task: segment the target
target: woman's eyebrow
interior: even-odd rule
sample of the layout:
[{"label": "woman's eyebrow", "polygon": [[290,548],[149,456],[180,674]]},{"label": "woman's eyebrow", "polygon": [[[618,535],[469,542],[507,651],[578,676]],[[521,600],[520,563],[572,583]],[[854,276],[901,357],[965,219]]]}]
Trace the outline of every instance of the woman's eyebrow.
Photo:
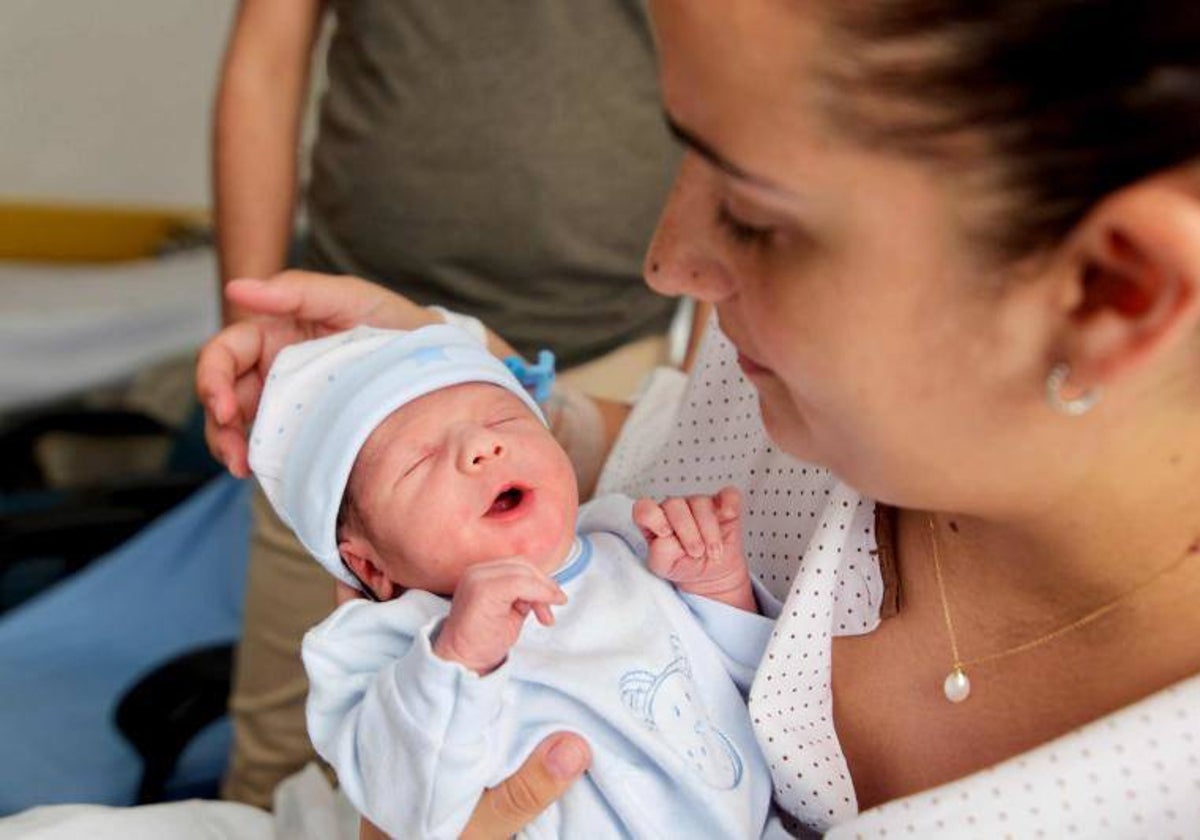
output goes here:
[{"label": "woman's eyebrow", "polygon": [[711,144],[677,122],[668,112],[664,112],[664,118],[670,134],[680,143],[702,157],[714,166],[734,177],[751,185],[792,198],[799,198],[794,192],[770,180],[747,171],[730,160],[714,148]]}]

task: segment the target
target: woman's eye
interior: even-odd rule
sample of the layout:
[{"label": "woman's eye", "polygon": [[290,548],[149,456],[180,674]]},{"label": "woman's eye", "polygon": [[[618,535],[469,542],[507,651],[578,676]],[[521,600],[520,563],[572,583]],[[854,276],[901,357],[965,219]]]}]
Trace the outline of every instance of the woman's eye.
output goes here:
[{"label": "woman's eye", "polygon": [[721,201],[717,208],[717,223],[728,235],[735,244],[746,246],[763,246],[769,244],[774,233],[774,228],[750,224],[736,217],[725,203]]}]

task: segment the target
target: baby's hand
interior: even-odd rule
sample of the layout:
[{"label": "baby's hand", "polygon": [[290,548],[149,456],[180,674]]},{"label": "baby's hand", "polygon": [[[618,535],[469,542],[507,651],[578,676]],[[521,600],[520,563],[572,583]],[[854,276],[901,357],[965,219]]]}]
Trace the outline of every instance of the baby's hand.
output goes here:
[{"label": "baby's hand", "polygon": [[633,519],[647,539],[649,548],[648,567],[655,574],[674,583],[682,591],[717,599],[743,609],[755,610],[754,599],[742,547],[740,493],[730,485],[712,496],[673,497],[659,503],[647,498],[639,499],[633,507]]},{"label": "baby's hand", "polygon": [[549,606],[566,604],[566,595],[551,577],[523,560],[511,558],[478,564],[467,568],[455,590],[449,614],[443,623],[433,646],[434,653],[442,659],[457,662],[480,674],[487,674],[500,665],[517,639],[526,617],[532,610],[541,624],[548,626],[555,622]]}]

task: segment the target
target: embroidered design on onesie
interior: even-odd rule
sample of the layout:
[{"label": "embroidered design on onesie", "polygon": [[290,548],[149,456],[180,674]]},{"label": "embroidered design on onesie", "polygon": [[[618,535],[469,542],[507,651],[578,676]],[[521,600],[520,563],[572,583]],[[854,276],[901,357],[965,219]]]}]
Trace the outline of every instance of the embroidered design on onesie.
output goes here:
[{"label": "embroidered design on onesie", "polygon": [[669,638],[676,657],[658,674],[643,670],[627,671],[620,679],[621,698],[627,709],[649,729],[660,733],[665,741],[700,777],[707,784],[717,789],[728,790],[738,787],[743,774],[743,762],[736,748],[727,736],[711,723],[694,683],[689,660],[683,651],[678,637],[673,635]]}]

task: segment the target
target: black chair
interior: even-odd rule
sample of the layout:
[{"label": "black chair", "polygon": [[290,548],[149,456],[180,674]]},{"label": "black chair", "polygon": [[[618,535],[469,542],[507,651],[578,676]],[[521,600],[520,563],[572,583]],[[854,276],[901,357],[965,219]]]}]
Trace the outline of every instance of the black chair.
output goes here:
[{"label": "black chair", "polygon": [[[197,411],[182,430],[172,429],[146,415],[122,410],[95,411],[71,405],[8,419],[0,425],[0,463],[7,465],[0,473],[0,614],[126,541],[160,515],[180,503],[221,469],[203,448],[202,415]],[[52,488],[34,456],[39,439],[58,432],[98,439],[141,437],[166,440],[170,446],[166,467],[160,472],[115,476],[87,487]]]},{"label": "black chair", "polygon": [[168,662],[145,676],[124,695],[117,707],[115,717],[117,727],[143,759],[143,771],[137,795],[137,804],[147,804],[161,801],[168,781],[183,751],[199,732],[225,714],[231,683],[233,649],[232,645],[218,645],[193,651]]}]

